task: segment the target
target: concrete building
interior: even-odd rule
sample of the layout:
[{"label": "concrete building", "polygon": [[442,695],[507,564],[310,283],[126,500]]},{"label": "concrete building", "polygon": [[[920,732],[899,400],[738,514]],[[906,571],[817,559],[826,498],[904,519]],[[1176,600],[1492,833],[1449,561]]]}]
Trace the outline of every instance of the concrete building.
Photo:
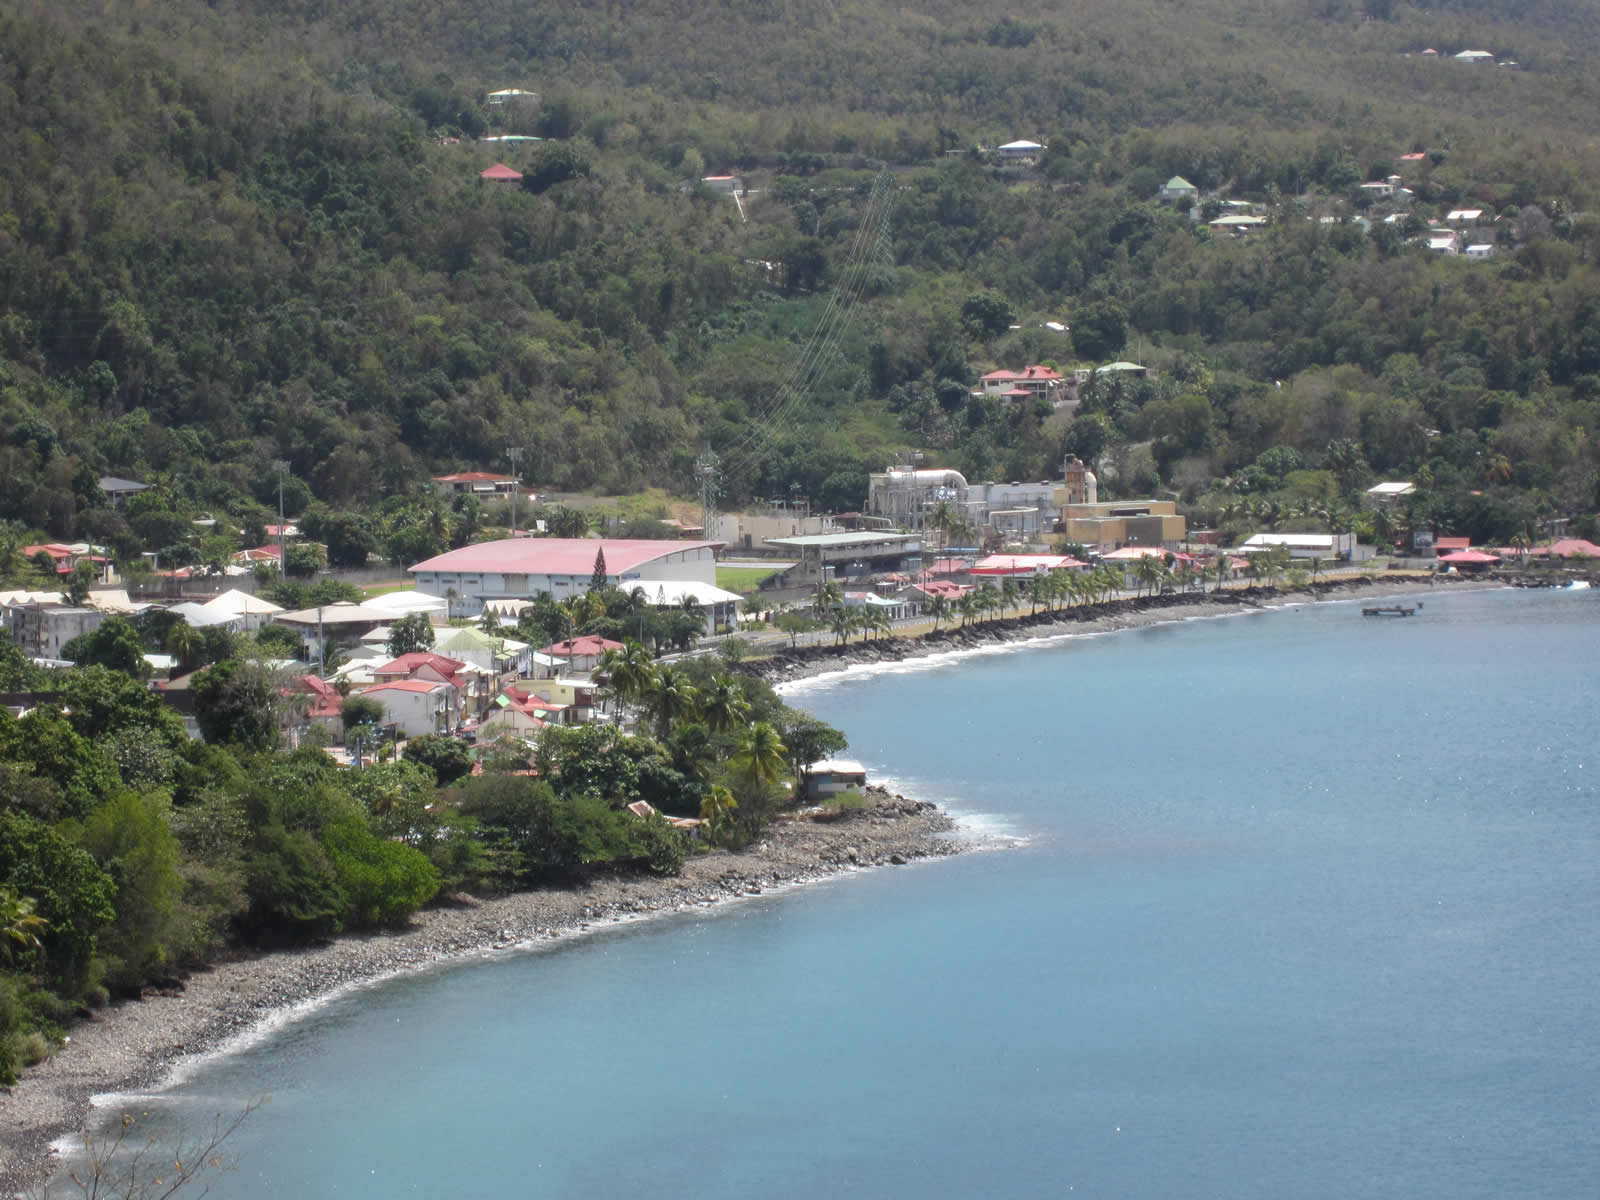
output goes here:
[{"label": "concrete building", "polygon": [[518,491],[517,477],[490,472],[475,471],[450,474],[433,478],[432,482],[442,489],[455,493],[466,493],[479,496],[510,495]]},{"label": "concrete building", "polygon": [[834,517],[826,515],[803,515],[799,512],[774,512],[724,513],[721,524],[722,531],[729,534],[728,544],[730,548],[749,551],[768,547],[769,539],[822,534],[836,531],[837,525]]},{"label": "concrete building", "polygon": [[428,679],[416,678],[377,683],[362,690],[359,694],[378,702],[384,709],[384,725],[393,727],[400,736],[407,738],[453,731],[461,722],[460,691],[452,684]]},{"label": "concrete building", "polygon": [[963,514],[967,515],[968,482],[960,472],[948,469],[917,469],[910,466],[897,466],[869,475],[867,513],[885,517],[901,528],[919,530],[925,528],[927,513],[941,503],[949,503]]},{"label": "concrete building", "polygon": [[1037,164],[1047,147],[1042,144],[1028,140],[1016,140],[1000,146],[993,152],[997,165],[1031,167]]},{"label": "concrete building", "polygon": [[887,572],[914,571],[920,568],[922,543],[920,535],[913,533],[862,531],[773,539],[771,544],[783,551],[794,554],[799,560],[790,577],[797,584],[812,584],[827,577],[850,578]]},{"label": "concrete building", "polygon": [[807,798],[819,802],[832,795],[851,790],[864,790],[867,784],[867,774],[864,765],[857,761],[845,759],[825,759],[812,764],[805,770]]},{"label": "concrete building", "polygon": [[1386,507],[1414,495],[1416,491],[1415,485],[1408,481],[1385,481],[1366,489],[1365,502],[1367,507]]},{"label": "concrete building", "polygon": [[1176,513],[1176,502],[1147,499],[1088,503],[1064,503],[1055,529],[1070,540],[1090,549],[1109,550],[1128,545],[1176,550],[1184,544],[1187,532],[1186,519]]},{"label": "concrete building", "polygon": [[410,567],[418,592],[449,598],[453,616],[476,616],[490,600],[531,599],[544,592],[559,600],[586,593],[601,558],[607,584],[627,590],[639,585],[649,593],[654,585],[683,581],[715,585],[716,552],[723,543],[632,539],[592,539],[514,538],[465,546]]},{"label": "concrete building", "polygon": [[61,660],[63,647],[74,638],[95,631],[108,615],[95,607],[78,607],[51,601],[26,600],[21,602],[7,602],[0,606],[6,629],[23,654],[30,658]]}]

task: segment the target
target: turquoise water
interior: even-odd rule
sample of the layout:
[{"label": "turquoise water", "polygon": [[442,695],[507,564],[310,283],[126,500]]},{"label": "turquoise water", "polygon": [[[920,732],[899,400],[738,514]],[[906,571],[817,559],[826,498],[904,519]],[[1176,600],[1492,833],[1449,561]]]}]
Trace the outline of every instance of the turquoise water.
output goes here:
[{"label": "turquoise water", "polygon": [[1365,622],[1352,604],[1309,605],[810,683],[796,697],[850,732],[853,752],[907,793],[945,800],[1010,848],[851,877],[718,910],[613,930],[557,950],[416,975],[340,999],[242,1051],[202,1063],[159,1107],[188,1123],[266,1092],[271,1098],[233,1143],[242,1165],[214,1194],[237,1196],[661,1196],[1590,1197],[1600,1191],[1600,1039],[1593,1013],[1600,974],[1595,668],[1600,662],[1600,601],[1593,592],[1429,595],[1421,618]]}]

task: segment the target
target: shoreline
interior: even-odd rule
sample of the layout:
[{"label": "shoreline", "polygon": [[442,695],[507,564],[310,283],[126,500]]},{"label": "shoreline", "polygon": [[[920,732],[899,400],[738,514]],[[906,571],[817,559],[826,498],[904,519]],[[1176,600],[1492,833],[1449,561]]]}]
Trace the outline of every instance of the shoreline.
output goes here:
[{"label": "shoreline", "polygon": [[756,676],[777,687],[869,665],[912,661],[933,656],[978,651],[1068,636],[1108,633],[1182,621],[1272,610],[1295,604],[1437,594],[1445,591],[1494,590],[1514,585],[1502,578],[1451,577],[1378,579],[1357,578],[1326,581],[1302,589],[1254,588],[1118,599],[1051,612],[1003,618],[962,628],[947,625],[934,633],[890,637],[844,645],[827,644],[781,649],[767,659],[738,664],[733,671]]},{"label": "shoreline", "polygon": [[241,954],[194,972],[181,986],[110,1006],[73,1026],[68,1043],[9,1089],[0,1088],[0,1195],[12,1195],[38,1183],[51,1168],[55,1144],[82,1131],[99,1096],[150,1090],[166,1085],[185,1064],[227,1047],[340,992],[411,972],[500,952],[557,944],[621,923],[698,912],[735,900],[867,869],[957,854],[976,844],[951,836],[958,823],[936,806],[869,786],[867,807],[846,817],[824,821],[805,814],[775,819],[762,842],[742,852],[721,851],[689,859],[680,875],[667,877],[600,875],[580,885],[482,900],[460,897],[455,904],[423,910],[397,930],[348,935],[302,949]]}]

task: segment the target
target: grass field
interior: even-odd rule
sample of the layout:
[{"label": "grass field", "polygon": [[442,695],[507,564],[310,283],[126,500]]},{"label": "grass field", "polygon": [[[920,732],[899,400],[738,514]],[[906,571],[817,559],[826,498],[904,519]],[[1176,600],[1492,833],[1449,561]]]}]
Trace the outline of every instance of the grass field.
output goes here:
[{"label": "grass field", "polygon": [[407,578],[390,582],[382,582],[361,588],[366,598],[370,599],[376,596],[392,592],[413,588],[415,583]]},{"label": "grass field", "polygon": [[777,568],[739,566],[717,566],[716,571],[716,586],[740,594],[745,594],[755,591],[764,580],[777,573]]}]

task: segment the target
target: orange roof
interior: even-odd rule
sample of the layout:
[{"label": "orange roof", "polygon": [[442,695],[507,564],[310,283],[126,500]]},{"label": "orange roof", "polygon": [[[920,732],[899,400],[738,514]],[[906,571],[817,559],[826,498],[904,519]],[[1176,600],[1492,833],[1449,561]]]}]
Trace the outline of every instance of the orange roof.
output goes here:
[{"label": "orange roof", "polygon": [[362,689],[361,694],[365,695],[386,690],[401,691],[420,694],[430,693],[438,689],[453,686],[447,683],[422,680],[406,679],[377,683]]},{"label": "orange roof", "polygon": [[480,178],[487,180],[503,182],[519,181],[524,177],[520,173],[502,163],[497,163],[480,173]]}]

